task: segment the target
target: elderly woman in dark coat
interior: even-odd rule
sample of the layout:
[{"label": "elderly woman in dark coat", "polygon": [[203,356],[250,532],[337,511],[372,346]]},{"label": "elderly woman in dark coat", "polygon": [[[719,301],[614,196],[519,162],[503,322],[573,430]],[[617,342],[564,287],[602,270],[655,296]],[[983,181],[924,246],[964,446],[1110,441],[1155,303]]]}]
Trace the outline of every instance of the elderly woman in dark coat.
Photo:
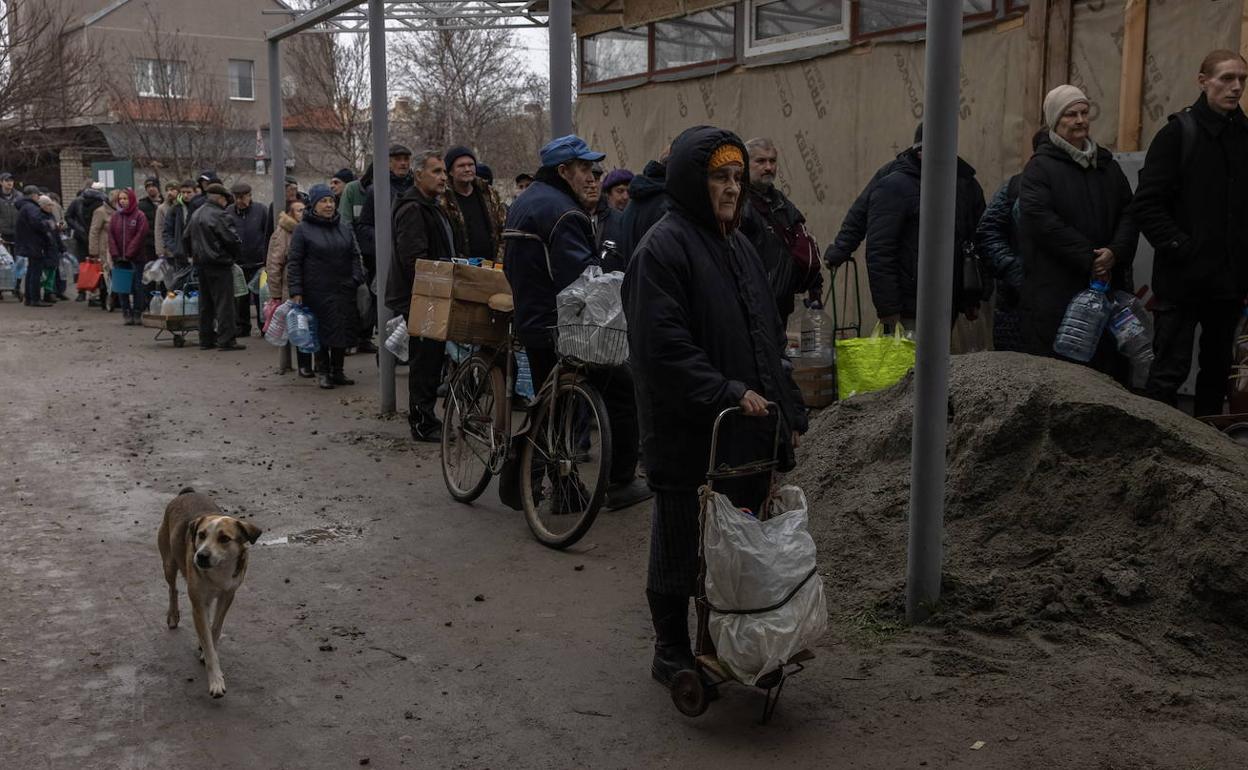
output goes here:
[{"label": "elderly woman in dark coat", "polygon": [[[622,288],[650,483],[656,492],[646,593],[657,638],[651,676],[669,687],[676,672],[694,667],[687,622],[688,599],[696,587],[699,508],[697,490],[705,480],[713,421],[722,410],[739,406],[745,417],[726,427],[717,461],[735,464],[772,457],[775,424],[767,417],[769,400],[778,403],[783,438],[782,469],[792,467],[792,445],[807,426],[806,412],[783,351],[785,333],[759,256],[738,228],[748,178],[745,146],[733,132],[701,125],[687,130],[676,139],[667,165],[666,188],[672,208],[639,242]],[[733,487],[719,487],[736,505],[758,511],[769,490],[766,477]]]},{"label": "elderly woman in dark coat", "polygon": [[364,280],[363,266],[350,228],[337,214],[335,198],[328,185],[316,185],[309,192],[308,211],[291,236],[286,276],[288,294],[293,302],[305,305],[316,318],[321,348],[315,356],[319,387],[327,389],[355,383],[344,374],[345,350],[355,344],[357,314],[355,303],[356,289]]}]

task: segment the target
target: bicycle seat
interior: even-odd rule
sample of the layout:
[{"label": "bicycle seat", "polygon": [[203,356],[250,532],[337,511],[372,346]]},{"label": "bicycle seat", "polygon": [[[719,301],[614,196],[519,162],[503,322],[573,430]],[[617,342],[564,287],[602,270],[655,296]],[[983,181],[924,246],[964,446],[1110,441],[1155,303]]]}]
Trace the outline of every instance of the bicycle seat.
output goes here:
[{"label": "bicycle seat", "polygon": [[502,293],[498,293],[490,296],[487,302],[489,308],[497,312],[509,313],[514,311],[514,303],[512,294]]}]

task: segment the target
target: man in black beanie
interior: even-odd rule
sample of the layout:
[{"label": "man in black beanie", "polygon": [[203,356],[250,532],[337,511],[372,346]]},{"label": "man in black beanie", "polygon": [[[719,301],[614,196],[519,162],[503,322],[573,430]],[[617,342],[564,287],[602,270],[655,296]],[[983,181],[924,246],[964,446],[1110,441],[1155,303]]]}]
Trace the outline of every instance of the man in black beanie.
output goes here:
[{"label": "man in black beanie", "polygon": [[507,213],[497,194],[487,182],[478,175],[478,167],[475,156],[468,147],[456,146],[447,151],[444,159],[450,183],[443,199],[443,206],[454,232],[456,253],[462,257],[502,261],[502,232]]}]

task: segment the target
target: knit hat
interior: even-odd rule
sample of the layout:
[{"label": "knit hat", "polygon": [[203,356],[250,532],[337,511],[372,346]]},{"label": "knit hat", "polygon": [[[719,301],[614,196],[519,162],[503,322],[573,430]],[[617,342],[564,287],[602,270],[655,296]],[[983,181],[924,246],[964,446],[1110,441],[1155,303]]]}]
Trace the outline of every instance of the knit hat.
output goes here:
[{"label": "knit hat", "polygon": [[713,171],[725,165],[732,163],[736,163],[744,165],[744,158],[740,148],[732,144],[724,144],[717,148],[711,155],[708,165],[708,171]]},{"label": "knit hat", "polygon": [[156,186],[158,189],[160,186],[160,181],[158,177],[154,176],[150,176],[145,179],[144,184],[144,188],[151,186]]},{"label": "knit hat", "polygon": [[308,197],[307,206],[314,209],[319,200],[326,198],[334,199],[334,194],[327,184],[316,184],[308,192]]},{"label": "knit hat", "polygon": [[447,150],[444,157],[444,162],[448,171],[449,172],[454,163],[460,158],[467,156],[472,158],[475,164],[477,159],[474,153],[468,147],[462,146],[456,146]]},{"label": "knit hat", "polygon": [[343,168],[333,175],[332,179],[337,179],[345,183],[349,183],[355,180],[355,176],[352,170],[348,168]]},{"label": "knit hat", "polygon": [[617,168],[609,172],[602,181],[601,188],[604,193],[621,184],[626,185],[632,181],[634,174],[627,169]]},{"label": "knit hat", "polygon": [[476,166],[476,175],[487,183],[492,185],[494,180],[493,170],[487,165],[479,162]]},{"label": "knit hat", "polygon": [[1072,85],[1060,85],[1049,92],[1046,96],[1043,103],[1043,109],[1046,125],[1051,129],[1055,129],[1060,119],[1066,111],[1073,105],[1080,102],[1089,103],[1089,99],[1082,90]]}]

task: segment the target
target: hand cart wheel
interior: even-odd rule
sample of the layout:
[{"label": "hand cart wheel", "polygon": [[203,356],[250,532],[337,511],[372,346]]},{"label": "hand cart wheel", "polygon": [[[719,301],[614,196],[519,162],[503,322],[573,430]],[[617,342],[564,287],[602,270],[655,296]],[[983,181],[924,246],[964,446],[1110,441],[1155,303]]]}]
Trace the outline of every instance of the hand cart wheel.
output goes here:
[{"label": "hand cart wheel", "polygon": [[683,714],[690,717],[697,717],[705,713],[709,705],[707,688],[698,672],[692,669],[686,669],[678,672],[673,678],[671,690],[671,697],[676,708]]},{"label": "hand cart wheel", "polygon": [[173,346],[176,348],[181,348],[185,346],[185,334],[175,334],[173,337]]}]

